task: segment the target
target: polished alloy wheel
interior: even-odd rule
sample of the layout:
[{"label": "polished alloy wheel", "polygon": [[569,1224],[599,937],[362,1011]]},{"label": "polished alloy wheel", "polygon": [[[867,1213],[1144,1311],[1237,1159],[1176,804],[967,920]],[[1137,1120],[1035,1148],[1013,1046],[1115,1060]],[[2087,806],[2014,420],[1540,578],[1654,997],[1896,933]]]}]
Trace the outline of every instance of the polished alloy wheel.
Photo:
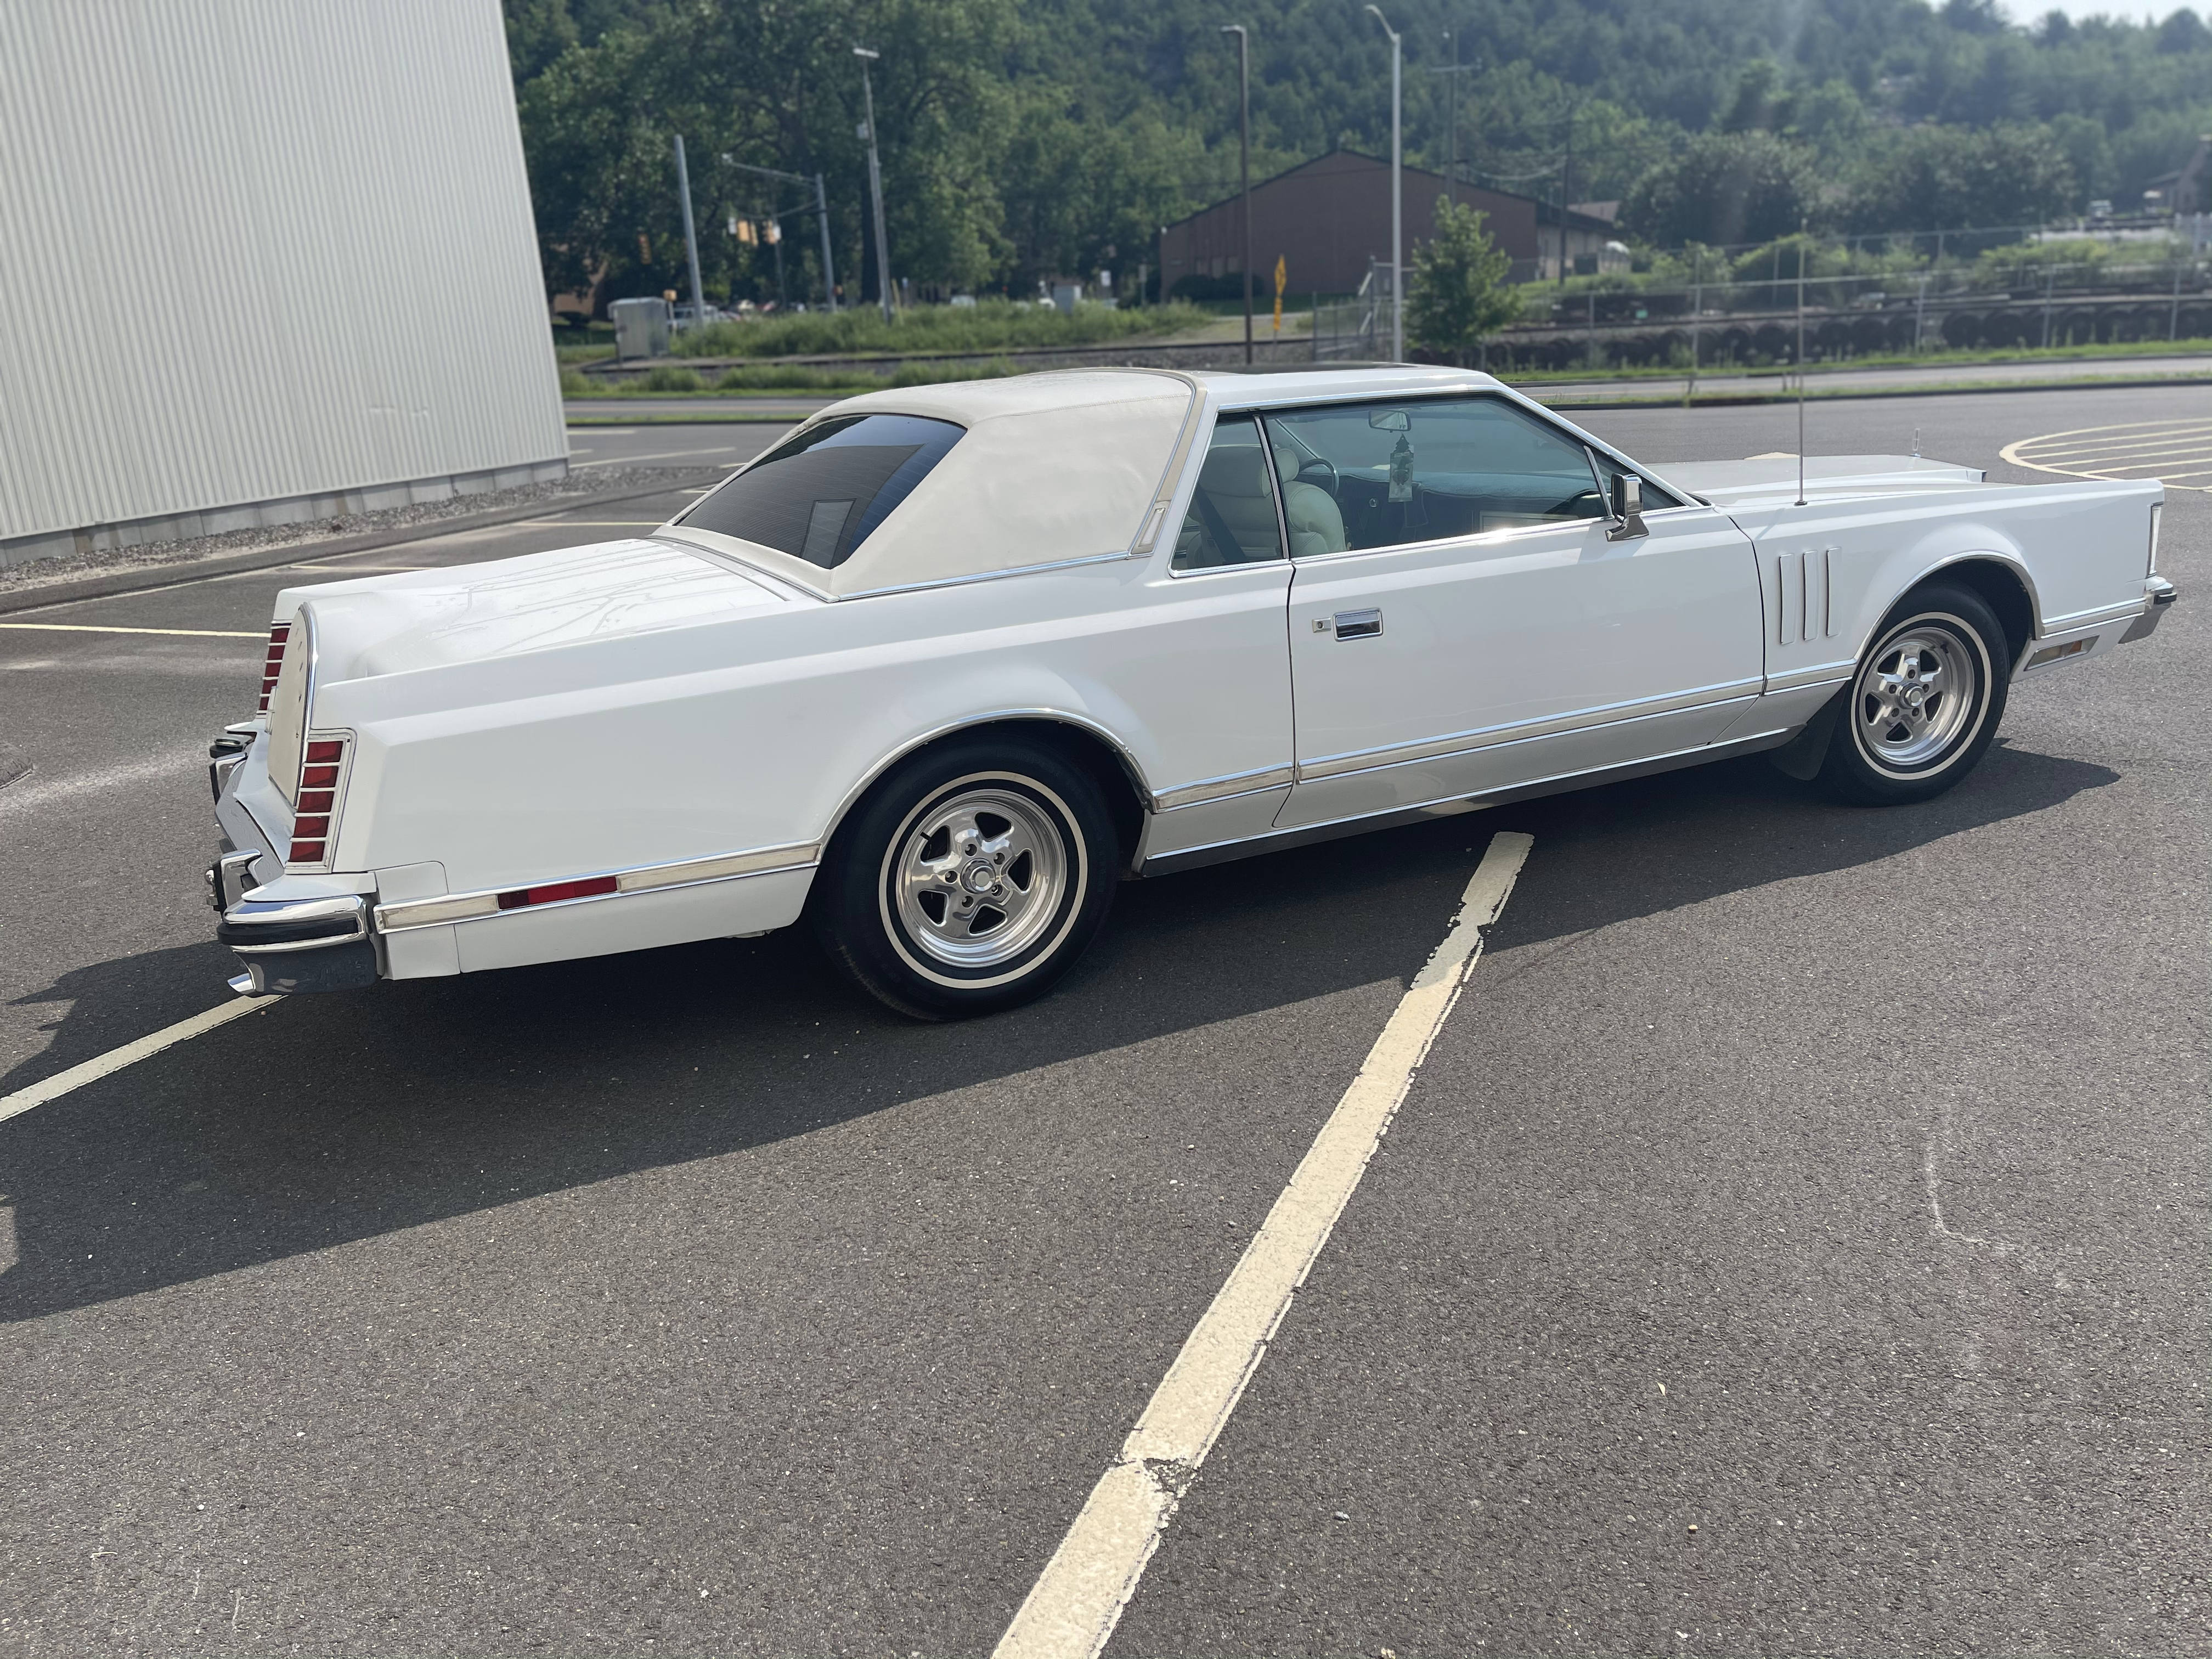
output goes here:
[{"label": "polished alloy wheel", "polygon": [[906,826],[890,852],[886,872],[899,921],[907,935],[923,952],[950,967],[987,969],[1021,956],[1052,924],[1067,890],[1068,871],[1061,834],[1039,803],[1011,790],[984,786],[959,793],[933,805]]},{"label": "polished alloy wheel", "polygon": [[1966,639],[1943,619],[1920,617],[1899,629],[1871,653],[1854,687],[1852,710],[1860,742],[1871,761],[1894,772],[1909,773],[1930,765],[1956,742],[1973,719],[1980,692],[1978,664]]}]

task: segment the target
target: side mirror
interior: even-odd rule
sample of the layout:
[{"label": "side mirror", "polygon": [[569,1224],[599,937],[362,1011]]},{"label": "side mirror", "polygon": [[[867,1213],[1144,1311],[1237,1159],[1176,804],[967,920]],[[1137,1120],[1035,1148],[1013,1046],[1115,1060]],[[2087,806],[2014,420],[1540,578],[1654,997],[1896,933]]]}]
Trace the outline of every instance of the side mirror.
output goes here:
[{"label": "side mirror", "polygon": [[1617,542],[1648,535],[1648,529],[1642,516],[1641,481],[1638,475],[1619,472],[1612,477],[1608,504],[1609,517],[1613,520],[1607,532],[1607,540]]}]

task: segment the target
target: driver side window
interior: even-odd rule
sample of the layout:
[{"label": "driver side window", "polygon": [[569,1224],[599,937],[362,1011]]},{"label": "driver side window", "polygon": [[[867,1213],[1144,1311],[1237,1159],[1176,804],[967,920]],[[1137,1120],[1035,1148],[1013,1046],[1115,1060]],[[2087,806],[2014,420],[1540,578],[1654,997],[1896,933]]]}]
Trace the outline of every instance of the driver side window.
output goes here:
[{"label": "driver side window", "polygon": [[[1297,487],[1326,501],[1340,526],[1332,545],[1325,537],[1306,546],[1293,529],[1294,550],[1299,556],[1462,538],[1487,532],[1605,516],[1589,453],[1582,444],[1499,398],[1480,398],[1367,402],[1269,414],[1267,433],[1288,492]],[[1668,504],[1647,486],[1646,507]],[[1600,456],[1597,465],[1606,474],[1619,470]]]}]

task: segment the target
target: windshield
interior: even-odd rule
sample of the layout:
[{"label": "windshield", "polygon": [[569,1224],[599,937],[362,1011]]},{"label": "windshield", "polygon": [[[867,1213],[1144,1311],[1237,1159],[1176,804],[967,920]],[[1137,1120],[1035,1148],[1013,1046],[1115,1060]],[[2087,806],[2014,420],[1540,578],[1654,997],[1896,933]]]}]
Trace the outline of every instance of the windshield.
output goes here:
[{"label": "windshield", "polygon": [[951,422],[906,415],[868,414],[833,418],[799,433],[704,497],[678,521],[686,526],[745,539],[830,570],[842,563],[963,436],[963,428]]}]

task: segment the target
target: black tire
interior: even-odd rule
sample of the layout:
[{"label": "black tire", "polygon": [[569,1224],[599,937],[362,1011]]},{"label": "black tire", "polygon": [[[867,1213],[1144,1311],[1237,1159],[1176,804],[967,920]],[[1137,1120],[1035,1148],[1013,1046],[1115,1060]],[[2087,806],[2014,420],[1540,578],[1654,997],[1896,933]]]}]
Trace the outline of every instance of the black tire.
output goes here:
[{"label": "black tire", "polygon": [[[1121,858],[1109,811],[1097,783],[1079,765],[1044,743],[994,737],[952,740],[902,761],[873,787],[836,832],[809,899],[813,924],[829,954],[864,990],[902,1013],[927,1020],[965,1018],[1017,1006],[1045,994],[1077,960],[1103,924],[1117,884]],[[973,840],[955,839],[960,823],[975,830]]]},{"label": "black tire", "polygon": [[1826,793],[1846,803],[1875,805],[1904,805],[1929,799],[1954,786],[1978,764],[1996,735],[2006,706],[2012,667],[2012,649],[2002,626],[1984,599],[1968,587],[1938,580],[1912,591],[1887,617],[1856,667],[1818,776]]}]

